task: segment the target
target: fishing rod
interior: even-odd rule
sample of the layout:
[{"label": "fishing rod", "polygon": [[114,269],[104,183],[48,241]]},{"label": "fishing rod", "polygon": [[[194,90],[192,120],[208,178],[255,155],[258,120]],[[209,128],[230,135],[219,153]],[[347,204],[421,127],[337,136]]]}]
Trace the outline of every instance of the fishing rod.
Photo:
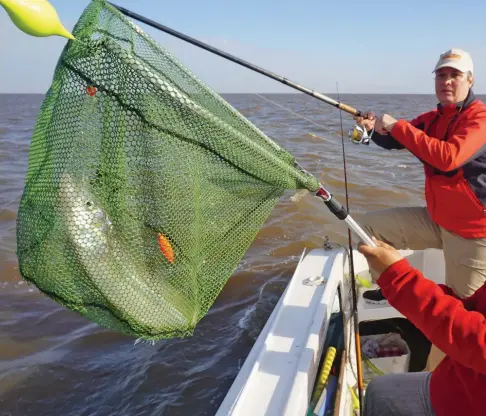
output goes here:
[{"label": "fishing rod", "polygon": [[213,53],[261,74],[271,78],[293,88],[346,112],[354,116],[361,117],[365,117],[364,113],[350,106],[333,99],[325,95],[310,89],[279,75],[250,63],[214,47],[152,20],[115,4],[108,2],[126,16],[130,17],[157,29],[172,35],[187,42]]}]

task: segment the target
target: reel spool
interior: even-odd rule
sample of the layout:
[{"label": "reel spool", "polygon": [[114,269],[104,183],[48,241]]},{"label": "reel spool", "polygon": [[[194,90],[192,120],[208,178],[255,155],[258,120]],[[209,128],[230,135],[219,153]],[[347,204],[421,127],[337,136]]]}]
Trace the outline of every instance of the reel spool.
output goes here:
[{"label": "reel spool", "polygon": [[374,130],[369,134],[368,133],[366,129],[362,126],[358,125],[356,125],[351,129],[349,130],[348,135],[353,143],[356,144],[362,144],[369,145],[370,139],[372,135]]}]

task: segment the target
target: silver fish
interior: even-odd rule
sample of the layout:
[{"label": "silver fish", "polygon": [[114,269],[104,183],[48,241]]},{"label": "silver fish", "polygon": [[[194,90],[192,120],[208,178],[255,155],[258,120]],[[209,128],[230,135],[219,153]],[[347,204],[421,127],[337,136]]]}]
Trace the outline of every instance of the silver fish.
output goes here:
[{"label": "silver fish", "polygon": [[[77,256],[93,283],[114,309],[118,311],[119,316],[157,333],[185,328],[191,323],[190,317],[186,317],[178,308],[189,309],[187,303],[180,293],[176,292],[169,283],[165,284],[163,296],[153,291],[147,284],[152,279],[141,263],[135,261],[114,236],[113,226],[108,217],[86,186],[77,184],[69,173],[63,173],[60,179],[60,209],[71,241],[75,248]],[[177,303],[177,308],[170,301]]]}]

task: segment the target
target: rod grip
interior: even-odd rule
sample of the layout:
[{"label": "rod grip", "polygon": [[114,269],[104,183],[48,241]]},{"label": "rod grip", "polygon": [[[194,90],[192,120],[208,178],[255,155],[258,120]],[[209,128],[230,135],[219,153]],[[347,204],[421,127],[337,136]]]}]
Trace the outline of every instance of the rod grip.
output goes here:
[{"label": "rod grip", "polygon": [[339,107],[340,109],[351,114],[355,116],[360,116],[361,114],[361,112],[354,108],[348,105],[341,103],[340,102]]}]

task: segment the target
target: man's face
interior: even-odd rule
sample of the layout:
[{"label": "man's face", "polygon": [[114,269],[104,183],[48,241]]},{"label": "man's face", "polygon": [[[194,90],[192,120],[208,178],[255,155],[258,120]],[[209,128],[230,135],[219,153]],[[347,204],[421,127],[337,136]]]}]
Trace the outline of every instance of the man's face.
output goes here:
[{"label": "man's face", "polygon": [[435,87],[436,95],[440,103],[444,105],[453,104],[464,100],[467,96],[468,92],[472,85],[473,80],[468,78],[467,74],[450,67],[444,67],[439,69],[435,73]]}]

